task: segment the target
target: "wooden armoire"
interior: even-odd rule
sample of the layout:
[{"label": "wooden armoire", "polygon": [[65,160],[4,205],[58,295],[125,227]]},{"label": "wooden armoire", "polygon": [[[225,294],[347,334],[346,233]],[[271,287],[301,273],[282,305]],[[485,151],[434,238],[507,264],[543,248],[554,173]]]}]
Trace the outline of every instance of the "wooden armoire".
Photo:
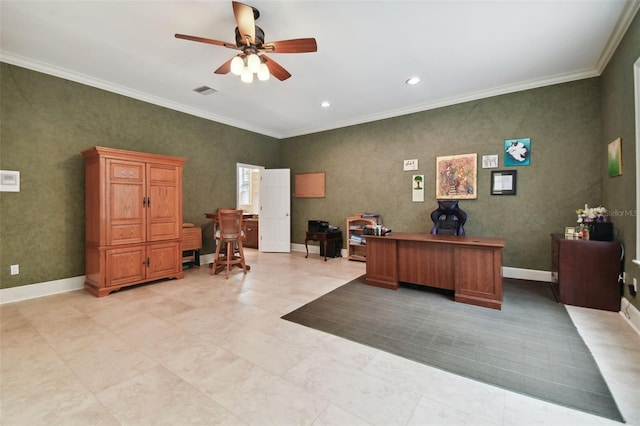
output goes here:
[{"label": "wooden armoire", "polygon": [[86,258],[86,273],[85,290],[94,295],[101,297],[123,287],[168,278],[183,278],[181,245],[182,241],[182,169],[185,159],[102,147],[94,147],[82,152],[85,159]]}]

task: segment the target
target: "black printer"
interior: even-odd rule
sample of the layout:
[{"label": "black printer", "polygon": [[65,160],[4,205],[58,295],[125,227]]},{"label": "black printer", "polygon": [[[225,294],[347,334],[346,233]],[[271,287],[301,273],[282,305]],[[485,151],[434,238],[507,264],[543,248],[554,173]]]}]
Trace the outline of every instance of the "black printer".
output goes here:
[{"label": "black printer", "polygon": [[308,223],[308,232],[328,232],[329,230],[329,222],[320,220],[309,220]]}]

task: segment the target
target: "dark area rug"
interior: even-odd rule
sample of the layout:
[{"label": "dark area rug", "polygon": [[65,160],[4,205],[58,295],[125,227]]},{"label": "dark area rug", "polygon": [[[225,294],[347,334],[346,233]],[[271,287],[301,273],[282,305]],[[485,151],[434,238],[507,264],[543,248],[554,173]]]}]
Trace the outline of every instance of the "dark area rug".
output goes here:
[{"label": "dark area rug", "polygon": [[412,285],[403,285],[396,291],[365,285],[361,276],[281,318],[332,334],[456,374],[550,402],[622,422],[624,421],[591,353],[577,331],[563,304],[555,303],[549,284],[505,279],[503,287],[503,303],[501,311],[453,302],[453,292]]}]

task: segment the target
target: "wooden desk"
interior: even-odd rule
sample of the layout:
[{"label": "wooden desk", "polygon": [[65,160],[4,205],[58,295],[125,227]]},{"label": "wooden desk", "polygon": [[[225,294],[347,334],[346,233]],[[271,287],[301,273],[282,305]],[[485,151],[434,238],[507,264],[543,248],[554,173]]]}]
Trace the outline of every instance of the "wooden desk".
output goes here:
[{"label": "wooden desk", "polygon": [[501,310],[502,300],[502,250],[504,246],[504,240],[496,238],[472,237],[407,233],[394,233],[388,236],[366,236],[366,276],[365,280],[367,284],[396,290],[401,282],[453,290],[455,301]]},{"label": "wooden desk", "polygon": [[309,253],[307,243],[309,241],[317,241],[323,244],[324,252],[324,260],[327,261],[327,241],[334,241],[338,240],[342,241],[342,231],[326,232],[314,232],[306,231],[305,244],[306,254],[305,258],[307,258]]}]

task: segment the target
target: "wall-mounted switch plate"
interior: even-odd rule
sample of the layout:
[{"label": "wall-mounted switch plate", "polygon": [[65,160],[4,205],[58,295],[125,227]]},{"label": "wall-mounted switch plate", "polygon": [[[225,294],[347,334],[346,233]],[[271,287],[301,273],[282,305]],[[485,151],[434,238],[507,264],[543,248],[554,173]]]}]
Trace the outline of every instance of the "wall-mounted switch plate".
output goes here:
[{"label": "wall-mounted switch plate", "polygon": [[636,292],[638,291],[638,287],[637,278],[634,277],[633,279],[633,283],[634,291]]},{"label": "wall-mounted switch plate", "polygon": [[18,275],[19,273],[19,264],[15,264],[10,266],[10,271],[11,275]]}]

